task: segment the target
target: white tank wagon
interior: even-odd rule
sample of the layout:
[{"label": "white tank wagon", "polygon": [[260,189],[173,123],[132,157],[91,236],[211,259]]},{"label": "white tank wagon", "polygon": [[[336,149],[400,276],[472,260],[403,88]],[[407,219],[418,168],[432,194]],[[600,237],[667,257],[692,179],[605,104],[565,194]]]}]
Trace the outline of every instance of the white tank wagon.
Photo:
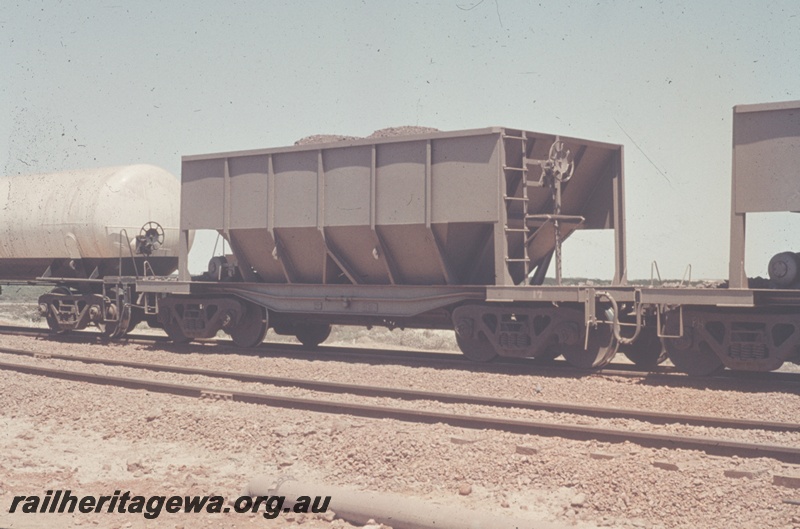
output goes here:
[{"label": "white tank wagon", "polygon": [[[0,178],[0,282],[38,281],[57,285],[53,291],[40,298],[40,311],[54,331],[81,329],[92,323],[105,327],[113,335],[141,317],[135,306],[133,282],[137,276],[169,276],[178,267],[179,182],[171,173],[151,165],[132,165]],[[108,285],[108,277],[113,277],[113,288]],[[125,326],[119,317],[130,320]]]},{"label": "white tank wagon", "polygon": [[[165,170],[149,165],[132,165],[0,178],[0,280],[30,280],[46,276],[57,278],[85,278],[111,275],[136,275],[133,261],[141,274],[146,259],[155,275],[168,275],[177,269],[177,250],[180,188],[178,180]],[[137,248],[137,235],[155,238],[147,255],[144,247]]]}]

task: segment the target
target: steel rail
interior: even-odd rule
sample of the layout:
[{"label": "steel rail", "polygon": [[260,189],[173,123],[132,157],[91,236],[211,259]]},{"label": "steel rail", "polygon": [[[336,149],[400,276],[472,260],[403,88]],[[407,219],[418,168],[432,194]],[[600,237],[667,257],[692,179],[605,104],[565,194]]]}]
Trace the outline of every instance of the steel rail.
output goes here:
[{"label": "steel rail", "polygon": [[46,328],[28,327],[19,327],[4,325],[0,325],[0,334],[5,335],[15,335],[49,339],[57,341],[70,342],[127,343],[151,343],[155,342],[168,344],[172,342],[167,336],[138,334],[131,334],[111,340],[98,332],[77,331],[66,333],[55,333]]},{"label": "steel rail", "polygon": [[[655,380],[692,382],[698,384],[704,381],[734,381],[746,383],[783,383],[800,384],[800,373],[782,372],[742,372],[727,370],[712,376],[704,377],[690,377],[669,366],[661,366],[652,370],[643,370],[632,364],[611,364],[600,369],[591,370],[575,368],[564,361],[556,360],[546,364],[527,358],[499,358],[492,362],[480,363],[468,360],[458,353],[437,352],[412,350],[357,348],[325,345],[310,350],[299,344],[283,343],[265,343],[253,348],[242,348],[234,345],[228,340],[205,340],[189,344],[174,344],[165,336],[131,334],[118,339],[113,343],[134,344],[146,344],[159,343],[171,349],[185,352],[206,344],[221,348],[226,352],[251,353],[258,351],[281,354],[288,357],[299,359],[334,360],[338,358],[378,360],[382,358],[403,359],[423,362],[430,367],[458,367],[476,371],[506,374],[549,374],[579,377],[599,375],[644,378]],[[22,335],[48,339],[61,342],[109,343],[108,339],[97,333],[79,331],[67,334],[54,334],[47,329],[0,326],[0,334]]]},{"label": "steel rail", "polygon": [[560,424],[505,418],[483,415],[469,415],[402,408],[339,402],[257,393],[162,382],[153,380],[92,374],[83,372],[4,362],[0,362],[0,369],[67,380],[114,386],[189,397],[214,397],[233,401],[323,413],[347,414],[360,417],[388,419],[429,424],[443,423],[459,427],[479,429],[492,429],[513,433],[618,443],[627,441],[650,447],[697,450],[716,455],[747,457],[766,457],[790,463],[800,463],[800,448],[779,445],[750,443],[729,440],[622,430],[571,424]]},{"label": "steel rail", "polygon": [[[384,358],[405,359],[424,362],[428,365],[452,367],[464,367],[469,369],[502,373],[519,373],[521,369],[548,372],[573,372],[580,376],[599,374],[621,376],[637,376],[660,375],[674,372],[674,370],[642,371],[631,365],[615,364],[600,370],[579,370],[562,361],[555,361],[556,364],[541,364],[532,359],[516,358],[501,358],[489,363],[480,363],[465,359],[459,352],[437,352],[413,350],[359,348],[324,345],[310,350],[299,344],[271,343],[264,343],[252,348],[244,348],[233,345],[230,340],[205,340],[189,344],[173,344],[165,336],[139,335],[129,334],[115,342],[137,344],[163,343],[167,347],[183,351],[205,345],[212,345],[231,352],[248,353],[261,350],[279,353],[293,358],[334,360],[340,357],[353,359],[366,358],[372,360]],[[53,334],[48,329],[34,328],[20,328],[0,326],[0,334],[8,334],[37,337],[62,342],[81,342],[102,343],[110,341],[98,333],[78,331],[67,334]]]},{"label": "steel rail", "polygon": [[[405,359],[424,362],[428,365],[452,367],[464,367],[469,369],[502,373],[519,373],[521,369],[549,372],[574,372],[581,376],[596,374],[631,376],[661,375],[675,370],[642,371],[631,365],[618,365],[614,364],[601,370],[579,370],[562,361],[546,364],[537,363],[534,359],[514,358],[501,358],[489,363],[480,363],[465,359],[459,352],[437,352],[413,350],[359,348],[324,345],[310,350],[299,344],[283,343],[264,343],[252,348],[244,348],[233,345],[230,340],[205,340],[189,344],[173,344],[165,336],[139,335],[130,334],[114,342],[129,344],[139,344],[162,343],[167,347],[182,351],[205,345],[211,345],[222,348],[226,351],[245,353],[262,350],[272,353],[276,352],[294,358],[335,360],[340,357],[355,359],[366,358],[372,360],[384,358]],[[59,342],[79,342],[102,343],[111,342],[99,333],[79,331],[66,334],[54,334],[47,329],[0,326],[0,334],[18,335],[49,339]]]},{"label": "steel rail", "polygon": [[503,408],[513,408],[572,414],[602,418],[618,418],[639,420],[657,424],[681,424],[734,429],[750,429],[774,431],[800,431],[800,424],[773,421],[690,415],[678,413],[583,405],[559,402],[526,400],[390,387],[343,383],[266,375],[241,372],[212,370],[201,368],[66,354],[45,353],[0,347],[0,353],[28,357],[69,361],[189,375],[236,380],[242,382],[259,383],[282,387],[293,387],[321,392],[409,400],[431,400],[446,403],[455,403]]},{"label": "steel rail", "polygon": [[[563,361],[557,360],[544,364],[528,358],[498,358],[494,361],[485,363],[476,362],[466,359],[458,352],[438,352],[414,350],[358,348],[325,345],[310,350],[299,344],[283,343],[265,343],[253,348],[244,348],[233,345],[230,340],[204,340],[188,344],[173,344],[166,336],[140,335],[129,334],[115,341],[120,343],[149,344],[154,342],[163,343],[168,347],[183,350],[200,345],[212,345],[231,352],[248,353],[261,349],[280,353],[293,358],[334,360],[338,357],[375,359],[384,358],[419,360],[432,365],[462,366],[476,370],[504,373],[520,373],[519,368],[540,372],[570,372],[580,376],[599,374],[615,376],[663,376],[681,373],[670,367],[660,367],[656,370],[643,371],[633,365],[625,364],[610,364],[604,368],[596,370],[584,370],[576,368]],[[63,334],[54,334],[46,328],[25,328],[0,325],[0,334],[28,336],[47,339],[60,342],[81,342],[104,343],[111,341],[97,333],[80,331]]]}]

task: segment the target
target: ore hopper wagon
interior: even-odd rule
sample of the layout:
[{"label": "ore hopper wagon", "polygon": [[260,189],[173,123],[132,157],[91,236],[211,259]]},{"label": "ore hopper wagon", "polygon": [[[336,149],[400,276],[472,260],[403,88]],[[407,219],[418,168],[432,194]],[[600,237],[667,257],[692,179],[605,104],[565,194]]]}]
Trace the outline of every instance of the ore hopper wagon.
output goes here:
[{"label": "ore hopper wagon", "polygon": [[[622,146],[506,128],[493,128],[183,157],[178,281],[148,280],[136,282],[144,296],[144,313],[156,318],[175,341],[214,336],[221,328],[242,346],[259,344],[268,327],[313,346],[327,339],[331,324],[452,329],[464,354],[477,361],[502,356],[549,358],[562,355],[575,366],[593,368],[607,364],[619,349],[640,366],[654,366],[668,356],[679,369],[702,376],[723,368],[772,371],[787,361],[800,362],[800,259],[794,248],[773,257],[769,264],[770,279],[751,289],[744,271],[746,214],[768,211],[799,211],[797,173],[800,160],[800,101],[735,107],[730,275],[726,288],[677,288],[629,286],[626,280]],[[615,274],[609,287],[561,285],[561,245],[577,229],[613,229]],[[227,242],[233,254],[213,258],[202,278],[189,278],[187,256],[191,231],[199,229],[216,230]],[[543,285],[547,269],[555,270],[556,285]]]},{"label": "ore hopper wagon", "polygon": [[[168,334],[179,340],[214,336],[222,328],[241,346],[260,342],[269,326],[279,333],[296,335],[304,344],[317,344],[326,338],[332,323],[456,329],[462,350],[472,358],[485,359],[496,355],[531,356],[584,353],[588,341],[590,365],[614,353],[609,326],[586,330],[583,305],[573,289],[562,288],[559,295],[567,306],[557,311],[550,300],[516,306],[487,304],[487,286],[541,285],[550,265],[561,271],[560,245],[577,229],[615,229],[616,285],[625,282],[621,146],[506,128],[481,129],[183,157],[180,226],[184,250],[181,256],[180,282],[146,282],[143,288],[156,294],[148,310],[156,310]],[[191,230],[214,229],[225,238],[233,254],[213,259],[201,281],[190,281],[186,261],[186,244]]]}]

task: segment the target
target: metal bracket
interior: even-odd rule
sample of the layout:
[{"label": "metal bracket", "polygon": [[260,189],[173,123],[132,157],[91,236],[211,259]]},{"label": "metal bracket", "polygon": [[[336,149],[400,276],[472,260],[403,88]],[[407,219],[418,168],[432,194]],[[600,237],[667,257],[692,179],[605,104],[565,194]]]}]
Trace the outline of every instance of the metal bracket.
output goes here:
[{"label": "metal bracket", "polygon": [[596,294],[595,289],[589,288],[584,292],[586,293],[584,309],[585,329],[585,337],[584,350],[588,349],[589,334],[591,326],[597,325],[597,321],[595,309],[595,304]]},{"label": "metal bracket", "polygon": [[662,333],[661,315],[663,309],[663,305],[658,305],[656,310],[657,320],[657,336],[660,338],[683,338],[684,334],[683,308],[683,304],[678,307],[679,315],[679,335],[670,335]]},{"label": "metal bracket", "polygon": [[596,298],[606,298],[611,303],[613,310],[612,328],[615,337],[619,343],[625,345],[634,343],[638,337],[643,326],[642,316],[643,310],[643,306],[640,301],[640,290],[636,289],[634,292],[635,299],[634,303],[636,320],[635,329],[633,336],[626,338],[621,337],[619,315],[619,309],[617,301],[613,297],[610,292],[602,291],[595,294]]},{"label": "metal bracket", "polygon": [[585,324],[595,324],[597,321],[595,309],[596,292],[594,288],[586,288],[585,293],[585,297],[584,301],[585,305]]}]

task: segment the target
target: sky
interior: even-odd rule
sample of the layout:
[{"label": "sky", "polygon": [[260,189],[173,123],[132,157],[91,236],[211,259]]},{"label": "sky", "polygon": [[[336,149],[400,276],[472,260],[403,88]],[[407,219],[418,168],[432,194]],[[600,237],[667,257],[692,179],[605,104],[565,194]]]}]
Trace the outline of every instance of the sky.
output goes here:
[{"label": "sky", "polygon": [[[690,263],[693,278],[726,278],[728,270],[732,107],[736,104],[800,100],[800,3],[793,1],[594,1],[590,2],[502,0],[405,1],[369,0],[215,2],[143,1],[5,1],[0,4],[0,173],[15,175],[147,162],[179,175],[181,155],[292,145],[300,137],[322,133],[362,136],[389,126],[418,125],[447,130],[502,126],[625,144],[628,278],[649,278],[655,260],[663,277],[681,277]],[[766,275],[766,264],[775,252],[799,249],[792,237],[800,228],[797,214],[751,214],[748,219],[747,275]],[[605,231],[574,234],[564,245],[564,275],[609,278],[613,273],[613,238]],[[202,271],[211,256],[214,237],[198,236],[189,261],[194,272]]]}]

